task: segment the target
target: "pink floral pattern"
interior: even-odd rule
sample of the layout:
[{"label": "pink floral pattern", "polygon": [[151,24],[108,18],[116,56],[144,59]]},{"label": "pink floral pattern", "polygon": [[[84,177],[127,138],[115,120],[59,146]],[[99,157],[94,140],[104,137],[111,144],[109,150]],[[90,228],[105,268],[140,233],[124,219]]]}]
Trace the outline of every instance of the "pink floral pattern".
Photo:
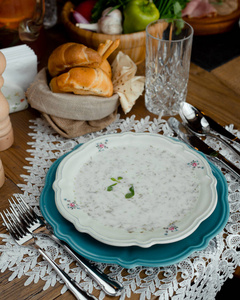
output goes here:
[{"label": "pink floral pattern", "polygon": [[164,227],[163,229],[165,229],[165,235],[167,235],[172,232],[178,231],[178,226],[175,225],[175,222],[173,222],[169,224],[168,227]]},{"label": "pink floral pattern", "polygon": [[202,166],[200,166],[200,164],[198,160],[193,160],[189,163],[187,164],[193,168],[197,168],[204,169],[204,167]]},{"label": "pink floral pattern", "polygon": [[97,143],[96,146],[97,147],[99,152],[103,151],[109,147],[107,146],[108,140],[107,139],[103,142]]},{"label": "pink floral pattern", "polygon": [[74,201],[72,201],[68,199],[64,198],[64,201],[68,202],[67,203],[67,208],[72,209],[72,210],[75,209],[80,209],[80,206]]}]

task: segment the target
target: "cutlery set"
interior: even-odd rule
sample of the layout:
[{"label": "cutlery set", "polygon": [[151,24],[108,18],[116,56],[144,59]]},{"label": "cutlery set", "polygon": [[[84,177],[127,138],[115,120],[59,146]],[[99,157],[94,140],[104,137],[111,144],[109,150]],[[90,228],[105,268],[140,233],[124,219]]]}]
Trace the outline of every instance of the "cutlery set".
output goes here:
[{"label": "cutlery set", "polygon": [[[194,133],[199,136],[210,136],[219,140],[226,146],[232,148],[230,149],[240,156],[240,152],[236,148],[232,146],[230,142],[239,143],[240,146],[240,140],[229,132],[215,121],[209,117],[204,115],[205,114],[193,106],[185,102],[186,103],[182,103],[179,113],[182,119],[184,124]],[[224,138],[220,137],[223,136]]]},{"label": "cutlery set", "polygon": [[235,136],[224,128],[219,124],[199,110],[190,104],[185,102],[181,105],[179,113],[182,119],[182,123],[173,117],[169,118],[168,123],[169,126],[178,138],[193,148],[205,154],[207,158],[215,162],[219,162],[223,164],[230,172],[238,178],[240,177],[240,169],[225,157],[217,151],[211,147],[200,138],[201,136],[205,137],[209,135],[210,136],[218,139],[236,155],[240,158],[240,153],[233,145],[240,145],[240,139]]},{"label": "cutlery set", "polygon": [[[18,245],[35,248],[57,273],[77,299],[84,300],[96,298],[83,289],[80,285],[63,270],[46,254],[44,250],[39,247],[36,242],[37,237],[41,236],[51,239],[61,246],[79,265],[101,288],[105,293],[111,296],[116,296],[121,294],[123,286],[98,269],[86,259],[72,250],[65,242],[60,240],[53,234],[53,230],[49,224],[44,219],[40,218],[24,200],[21,195],[17,195],[9,201],[9,209],[7,209],[0,214],[5,225],[8,231]],[[169,126],[178,138],[189,146],[204,153],[208,159],[221,163],[238,178],[240,177],[240,169],[216,150],[207,145],[202,137],[210,136],[218,139],[226,146],[237,155],[240,156],[240,152],[235,148],[236,144],[240,146],[240,139],[225,129],[208,116],[193,106],[187,103],[182,103],[179,113],[182,119],[182,123],[173,117],[169,118],[168,123]]]}]

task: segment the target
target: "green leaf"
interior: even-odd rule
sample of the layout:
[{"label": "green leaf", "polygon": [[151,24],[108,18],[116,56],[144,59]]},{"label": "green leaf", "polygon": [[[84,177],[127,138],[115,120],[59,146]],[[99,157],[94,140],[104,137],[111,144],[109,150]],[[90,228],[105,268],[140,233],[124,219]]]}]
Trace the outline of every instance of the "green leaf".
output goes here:
[{"label": "green leaf", "polygon": [[120,183],[120,180],[123,179],[122,177],[118,177],[118,179],[112,178],[111,179],[112,181],[116,181],[116,182]]},{"label": "green leaf", "polygon": [[107,187],[107,191],[112,191],[113,190],[113,186],[117,185],[117,183],[116,183],[114,184],[113,184]]},{"label": "green leaf", "polygon": [[162,18],[177,19],[181,19],[181,12],[186,6],[189,1],[190,3],[190,0],[153,0],[154,3],[157,7],[159,11],[161,19]]},{"label": "green leaf", "polygon": [[131,198],[135,195],[133,194],[135,194],[133,184],[129,189],[130,193],[127,193],[125,196],[125,198],[128,198],[126,199]]},{"label": "green leaf", "polygon": [[181,10],[182,10],[181,6],[179,2],[175,2],[177,3],[174,3],[173,7],[174,11],[174,13],[177,17],[178,16],[180,12],[181,15]]}]

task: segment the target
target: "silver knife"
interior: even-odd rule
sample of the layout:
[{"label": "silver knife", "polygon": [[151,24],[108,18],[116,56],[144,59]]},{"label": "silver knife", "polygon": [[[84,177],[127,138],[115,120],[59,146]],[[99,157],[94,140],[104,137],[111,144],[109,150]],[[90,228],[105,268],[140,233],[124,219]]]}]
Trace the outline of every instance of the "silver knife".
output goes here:
[{"label": "silver knife", "polygon": [[207,120],[211,128],[212,129],[216,132],[220,134],[222,136],[226,138],[230,141],[235,142],[239,144],[240,144],[240,139],[236,136],[227,130],[222,126],[210,117],[206,115],[202,110],[201,112]]},{"label": "silver knife", "polygon": [[178,138],[186,143],[190,146],[197,150],[202,152],[203,153],[210,159],[216,162],[220,162],[237,177],[240,178],[240,169],[222,155],[220,153],[209,146],[197,136],[195,135],[186,127],[175,118],[171,117],[170,119],[169,117],[168,123],[170,127],[175,133],[178,137]]}]

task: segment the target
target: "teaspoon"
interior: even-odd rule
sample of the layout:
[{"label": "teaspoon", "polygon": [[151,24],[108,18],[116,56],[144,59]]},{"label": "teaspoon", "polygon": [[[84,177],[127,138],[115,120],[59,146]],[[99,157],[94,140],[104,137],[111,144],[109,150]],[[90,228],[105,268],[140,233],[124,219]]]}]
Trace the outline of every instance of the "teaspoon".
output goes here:
[{"label": "teaspoon", "polygon": [[190,130],[196,134],[201,136],[206,135],[216,138],[221,141],[224,145],[228,147],[238,155],[240,156],[240,152],[227,142],[218,135],[213,133],[211,130],[210,124],[209,123],[203,114],[196,108],[190,104],[185,102],[181,104],[180,108],[179,113],[184,123],[188,126]]}]

